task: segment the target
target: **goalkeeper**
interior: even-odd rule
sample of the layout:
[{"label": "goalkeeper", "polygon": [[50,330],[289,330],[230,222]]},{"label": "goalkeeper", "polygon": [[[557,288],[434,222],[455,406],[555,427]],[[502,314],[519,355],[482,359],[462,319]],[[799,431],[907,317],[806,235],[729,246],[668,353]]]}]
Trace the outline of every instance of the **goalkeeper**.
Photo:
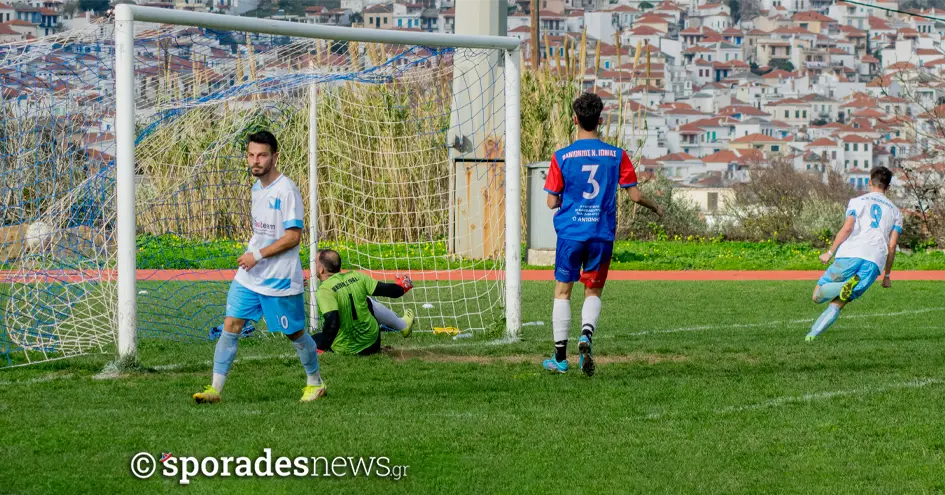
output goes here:
[{"label": "goalkeeper", "polygon": [[352,271],[341,273],[341,257],[336,251],[327,249],[318,251],[316,274],[321,283],[315,293],[319,312],[323,317],[323,331],[314,336],[319,351],[333,351],[340,354],[370,355],[381,351],[380,323],[399,330],[404,337],[410,336],[415,324],[415,318],[411,310],[406,310],[402,318],[369,296],[400,298],[412,288],[410,277],[398,276],[395,283],[379,282],[364,274]]}]

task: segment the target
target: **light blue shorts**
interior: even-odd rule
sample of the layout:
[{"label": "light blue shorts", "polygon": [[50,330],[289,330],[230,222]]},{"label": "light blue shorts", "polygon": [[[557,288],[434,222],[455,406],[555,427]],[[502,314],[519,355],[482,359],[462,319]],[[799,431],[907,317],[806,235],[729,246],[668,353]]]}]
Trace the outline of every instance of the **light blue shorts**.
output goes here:
[{"label": "light blue shorts", "polygon": [[854,289],[850,298],[851,301],[862,296],[878,277],[880,273],[880,269],[874,262],[858,258],[837,258],[831,266],[829,267],[818,281],[817,285],[820,286],[830,283],[845,282],[855,275],[859,275],[860,281]]},{"label": "light blue shorts", "polygon": [[268,296],[259,294],[249,289],[237,282],[233,281],[228,292],[226,310],[226,316],[245,320],[258,321],[261,317],[265,317],[269,331],[290,334],[306,328],[305,307],[303,294],[288,296]]}]

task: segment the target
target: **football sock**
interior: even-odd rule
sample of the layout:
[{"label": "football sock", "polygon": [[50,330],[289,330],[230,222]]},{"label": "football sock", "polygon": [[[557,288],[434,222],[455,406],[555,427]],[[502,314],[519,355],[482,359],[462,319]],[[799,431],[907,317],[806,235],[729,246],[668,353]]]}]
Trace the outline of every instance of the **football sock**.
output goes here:
[{"label": "football sock", "polygon": [[302,336],[293,342],[295,348],[306,373],[308,385],[317,385],[321,383],[321,378],[319,372],[319,365],[316,344],[310,334],[304,332]]},{"label": "football sock", "polygon": [[566,350],[571,318],[570,300],[566,299],[558,299],[554,299],[552,319],[553,334],[555,345],[555,360],[560,361],[566,360]]},{"label": "football sock", "polygon": [[823,285],[818,288],[818,303],[822,303],[831,301],[839,296],[842,288],[846,282],[836,282],[834,283],[828,283]]},{"label": "football sock", "polygon": [[591,341],[599,318],[602,306],[602,303],[600,298],[596,296],[590,296],[585,299],[582,311],[582,335],[587,336]]},{"label": "football sock", "polygon": [[840,312],[840,307],[835,304],[830,304],[815,322],[807,336],[810,337],[815,337],[828,328],[837,320]]},{"label": "football sock", "polygon": [[369,298],[371,304],[373,315],[380,325],[385,325],[399,331],[405,329],[407,325],[399,316],[390,309],[376,300]]},{"label": "football sock", "polygon": [[235,358],[237,351],[239,335],[224,331],[219,338],[215,349],[214,358],[212,387],[221,393],[229,370]]}]

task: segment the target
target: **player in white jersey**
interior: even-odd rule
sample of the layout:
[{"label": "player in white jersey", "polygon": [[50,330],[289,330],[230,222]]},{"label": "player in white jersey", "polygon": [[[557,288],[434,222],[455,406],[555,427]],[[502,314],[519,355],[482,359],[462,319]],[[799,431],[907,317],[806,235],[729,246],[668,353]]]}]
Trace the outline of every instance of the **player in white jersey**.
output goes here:
[{"label": "player in white jersey", "polygon": [[829,250],[819,258],[826,265],[835,254],[836,259],[819,280],[813,294],[813,299],[817,304],[830,301],[827,308],[815,322],[805,339],[810,342],[835,322],[841,309],[849,302],[861,296],[873,283],[880,274],[880,267],[884,267],[883,288],[891,287],[890,274],[894,261],[897,243],[902,230],[902,216],[899,210],[885,195],[892,178],[892,173],[886,166],[872,169],[869,184],[870,192],[850,200],[846,214],[846,219]]},{"label": "player in white jersey", "polygon": [[307,375],[307,385],[303,390],[302,401],[309,402],[325,395],[326,389],[320,375],[316,343],[306,330],[305,307],[303,293],[303,275],[299,252],[304,215],[301,194],[292,180],[278,172],[278,143],[275,136],[264,130],[248,136],[247,155],[250,173],[259,180],[252,187],[251,214],[253,233],[246,252],[237,259],[239,269],[228,292],[224,329],[215,348],[212,382],[204,391],[193,395],[197,403],[218,403],[229,370],[235,358],[239,336],[245,323],[265,317],[269,331],[282,332],[292,341]]}]

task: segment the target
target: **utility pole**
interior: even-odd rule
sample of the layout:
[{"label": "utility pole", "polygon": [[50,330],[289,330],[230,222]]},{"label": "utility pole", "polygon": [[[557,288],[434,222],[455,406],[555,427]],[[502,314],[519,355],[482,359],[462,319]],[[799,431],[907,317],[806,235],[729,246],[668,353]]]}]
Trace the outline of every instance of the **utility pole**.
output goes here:
[{"label": "utility pole", "polygon": [[531,30],[530,34],[532,49],[532,67],[537,70],[540,66],[540,47],[539,28],[540,24],[539,7],[539,0],[531,0]]}]

